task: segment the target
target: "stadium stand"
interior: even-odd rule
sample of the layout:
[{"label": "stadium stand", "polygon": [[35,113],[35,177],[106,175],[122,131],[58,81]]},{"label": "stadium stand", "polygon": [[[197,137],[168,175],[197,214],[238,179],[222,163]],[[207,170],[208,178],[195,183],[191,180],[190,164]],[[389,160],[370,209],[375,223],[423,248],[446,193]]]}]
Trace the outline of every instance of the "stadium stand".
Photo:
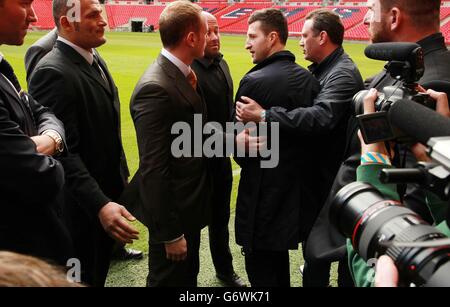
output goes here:
[{"label": "stadium stand", "polygon": [[[303,26],[305,17],[309,12],[326,4],[328,8],[333,10],[341,16],[346,30],[345,39],[350,40],[365,41],[369,39],[367,28],[362,22],[367,11],[366,0],[335,1],[327,0],[312,0],[308,1],[288,0],[283,1],[267,0],[237,0],[233,1],[223,0],[202,0],[198,3],[204,10],[213,14],[217,17],[222,33],[245,34],[247,29],[247,20],[251,13],[256,10],[269,7],[274,7],[284,11],[288,21],[290,35],[299,36]],[[110,30],[132,30],[131,23],[136,20],[142,22],[144,29],[157,29],[159,16],[167,3],[172,0],[155,1],[151,4],[144,4],[144,0],[130,0],[126,1],[114,0],[107,0],[105,8]],[[51,9],[51,0],[35,0],[33,4],[39,20],[31,26],[35,29],[46,30],[54,27]],[[443,1],[441,12],[441,19],[442,31],[446,38],[446,42],[450,45],[450,1]]]},{"label": "stadium stand", "polygon": [[105,6],[108,18],[108,22],[111,29],[114,29],[120,27],[128,27],[130,20],[135,19],[142,19],[145,26],[154,25],[155,30],[157,27],[159,17],[165,6],[159,5],[117,5],[108,4]]},{"label": "stadium stand", "polygon": [[33,26],[34,27],[38,29],[51,29],[55,26],[52,14],[52,0],[38,0],[33,2],[33,6],[35,10],[38,20]]}]

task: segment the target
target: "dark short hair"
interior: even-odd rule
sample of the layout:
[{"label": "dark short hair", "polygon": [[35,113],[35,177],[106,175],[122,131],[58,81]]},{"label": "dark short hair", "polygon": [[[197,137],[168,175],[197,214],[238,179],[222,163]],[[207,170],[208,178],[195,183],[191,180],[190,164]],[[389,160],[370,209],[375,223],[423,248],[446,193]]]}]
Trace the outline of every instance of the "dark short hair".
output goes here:
[{"label": "dark short hair", "polygon": [[164,47],[174,47],[178,45],[186,34],[192,31],[197,31],[201,26],[201,16],[202,8],[199,6],[188,1],[176,1],[169,4],[162,12],[159,19],[159,30],[162,43]]},{"label": "dark short hair", "polygon": [[343,42],[345,29],[343,24],[339,15],[334,12],[327,9],[319,9],[309,13],[306,18],[306,20],[313,20],[313,30],[316,36],[317,35],[324,30],[330,39],[333,43],[340,46]]},{"label": "dark short hair", "polygon": [[252,13],[248,20],[249,25],[257,21],[261,21],[261,29],[266,35],[273,31],[277,32],[280,38],[281,43],[285,45],[287,41],[289,32],[288,33],[288,28],[287,21],[283,13],[277,9],[269,8],[267,9],[258,10]]},{"label": "dark short hair", "polygon": [[58,29],[60,28],[60,19],[61,17],[66,15],[70,7],[68,7],[68,0],[53,0],[52,5],[52,12],[55,24]]},{"label": "dark short hair", "polygon": [[411,17],[412,22],[416,26],[428,29],[430,28],[434,28],[438,29],[440,26],[440,12],[441,0],[380,0],[381,8],[384,12],[388,11],[394,7],[397,7]]}]

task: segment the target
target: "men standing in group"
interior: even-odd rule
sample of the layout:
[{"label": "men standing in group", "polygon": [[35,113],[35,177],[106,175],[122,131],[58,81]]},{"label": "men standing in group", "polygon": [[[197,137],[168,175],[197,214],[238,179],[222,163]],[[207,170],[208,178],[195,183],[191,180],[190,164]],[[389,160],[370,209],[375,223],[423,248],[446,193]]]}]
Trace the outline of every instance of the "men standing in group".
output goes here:
[{"label": "men standing in group", "polygon": [[38,64],[30,77],[29,86],[30,92],[40,99],[43,105],[50,107],[64,123],[67,136],[68,156],[60,158],[66,172],[65,197],[65,214],[74,243],[76,256],[81,261],[82,281],[93,286],[103,286],[107,275],[113,242],[109,236],[121,242],[128,243],[137,238],[137,231],[126,222],[135,219],[124,207],[115,202],[121,194],[127,182],[129,176],[121,140],[120,121],[120,109],[117,89],[104,61],[92,49],[105,44],[104,30],[106,23],[101,14],[102,8],[97,0],[80,0],[79,19],[72,17],[70,0],[53,0],[53,13],[58,32],[58,38],[54,48]]},{"label": "men standing in group", "polygon": [[206,105],[197,84],[197,78],[190,66],[195,58],[203,58],[205,49],[207,29],[206,18],[201,14],[202,10],[199,6],[187,1],[176,1],[169,4],[160,15],[159,30],[163,48],[157,59],[147,70],[137,84],[131,99],[131,113],[136,130],[140,159],[140,167],[138,171],[140,178],[140,191],[145,223],[149,231],[149,274],[147,280],[147,286],[196,286],[199,269],[199,256],[200,230],[209,223],[211,181],[207,159],[193,155],[177,157],[171,150],[172,143],[176,136],[171,133],[172,127],[175,123],[184,123],[194,132],[194,114],[201,114],[204,123],[206,119]]},{"label": "men standing in group", "polygon": [[[314,160],[315,170],[304,184],[314,193],[316,208],[311,204],[302,204],[309,207],[305,212],[310,214],[302,216],[302,225],[305,232],[309,233],[325,201],[342,160],[345,145],[347,124],[352,113],[351,106],[353,96],[363,88],[363,80],[357,67],[345,52],[342,45],[344,37],[344,27],[340,18],[336,13],[326,9],[319,9],[308,14],[302,30],[300,44],[304,52],[304,58],[313,63],[309,69],[316,79],[320,82],[321,88],[320,92],[309,107],[298,108],[291,110],[278,106],[274,106],[265,110],[256,102],[244,97],[241,102],[237,102],[237,113],[244,122],[252,121],[258,123],[261,119],[261,114],[264,110],[266,122],[278,122],[281,128],[295,133],[301,136],[315,136],[321,140],[311,149],[315,151]],[[308,261],[307,257],[303,272],[303,286],[328,286],[331,262],[313,259]],[[339,285],[347,286],[352,284],[346,260],[339,264]],[[303,246],[304,250],[309,245],[317,246],[321,244],[321,240],[307,240]]]},{"label": "men standing in group", "polygon": [[[390,42],[415,42],[423,48],[424,56],[425,72],[419,83],[425,85],[437,80],[450,81],[450,53],[446,47],[444,38],[440,32],[440,0],[368,0],[368,9],[364,22],[368,25],[370,38],[372,43]],[[346,252],[345,239],[329,221],[329,208],[336,193],[344,186],[356,180],[356,168],[360,165],[361,147],[357,134],[358,126],[356,119],[351,117],[348,129],[346,150],[344,154],[345,161],[341,164],[324,207],[311,233],[309,240],[321,242],[320,244],[307,246],[307,258],[333,261],[346,260]],[[403,198],[403,202],[412,209],[419,212],[425,218],[430,214],[425,210],[423,194],[408,188],[407,193],[399,193]],[[400,81],[391,77],[388,71],[384,70],[368,82],[368,88],[375,88],[381,91],[385,86],[394,85],[399,85]],[[407,156],[406,167],[413,167],[417,161],[408,152]],[[400,154],[396,154],[395,164],[399,165],[399,158],[404,157],[405,149],[401,149]]]},{"label": "men standing in group", "polygon": [[[280,128],[279,143],[279,164],[273,168],[261,168],[260,158],[235,158],[242,168],[236,206],[236,242],[244,248],[246,270],[252,286],[290,286],[289,249],[298,249],[298,243],[306,239],[302,231],[300,207],[314,206],[311,193],[303,187],[312,167],[310,150],[318,143],[311,138],[305,137],[300,139],[293,133]],[[277,106],[290,110],[300,107],[309,107],[320,88],[319,84],[309,72],[295,63],[295,56],[285,49],[288,36],[288,28],[286,18],[279,9],[264,9],[253,13],[248,20],[249,26],[247,33],[246,49],[250,50],[255,65],[242,79],[235,100],[240,100],[241,96],[246,96],[254,100],[262,102],[265,109]],[[239,116],[239,104],[237,110],[237,120],[242,120]]]},{"label": "men standing in group", "polygon": [[[65,138],[63,126],[50,110],[44,107],[23,91],[11,66],[0,52],[0,190],[1,198],[0,205],[2,216],[0,223],[0,249],[31,255],[56,262],[61,265],[66,265],[68,258],[72,257],[72,246],[69,234],[61,219],[61,202],[60,195],[64,181],[64,171],[62,165],[50,155],[65,154],[64,142]],[[0,45],[22,45],[29,25],[37,20],[32,5],[33,1],[9,0],[0,0]]]},{"label": "men standing in group", "polygon": [[[206,103],[208,118],[208,122],[217,122],[224,128],[227,121],[231,120],[233,109],[233,84],[228,65],[220,51],[220,36],[218,23],[216,17],[207,12],[201,13],[207,18],[208,28],[204,57],[196,59],[192,64],[192,68],[195,72],[198,78],[198,83],[202,90]],[[209,225],[209,239],[211,255],[216,271],[216,277],[228,286],[241,287],[246,285],[242,279],[234,272],[231,252],[229,246],[229,233],[228,226],[230,215],[230,200],[233,178],[230,157],[214,157],[210,161],[213,185],[212,203],[211,210],[212,214],[211,221]]]}]

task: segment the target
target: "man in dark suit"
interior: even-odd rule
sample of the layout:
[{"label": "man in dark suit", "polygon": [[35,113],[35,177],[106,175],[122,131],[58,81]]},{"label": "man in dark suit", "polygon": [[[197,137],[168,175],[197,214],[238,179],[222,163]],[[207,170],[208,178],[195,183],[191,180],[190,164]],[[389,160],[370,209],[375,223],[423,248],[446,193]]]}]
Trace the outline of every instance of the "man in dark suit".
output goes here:
[{"label": "man in dark suit", "polygon": [[54,17],[59,36],[54,49],[41,60],[30,77],[29,90],[41,100],[43,105],[50,107],[63,122],[66,129],[69,156],[60,158],[66,173],[65,196],[65,213],[74,242],[76,255],[80,259],[82,268],[82,281],[95,286],[103,286],[107,275],[113,242],[109,236],[124,243],[131,243],[133,239],[137,239],[137,231],[126,222],[135,219],[124,207],[115,202],[121,194],[127,182],[128,172],[121,140],[120,121],[120,109],[117,89],[104,61],[93,53],[93,49],[105,43],[104,30],[106,23],[101,14],[102,10],[97,0],[80,0],[80,22],[73,21],[68,10],[68,0],[54,0],[53,5]]},{"label": "man in dark suit", "polygon": [[[25,66],[27,77],[27,82],[29,82],[30,77],[35,68],[41,59],[52,50],[56,42],[58,37],[57,28],[55,28],[30,46],[27,51],[25,55]],[[135,249],[125,248],[125,244],[119,242],[115,242],[112,257],[118,260],[139,259],[143,259],[143,252]],[[96,50],[92,50],[94,54],[97,55]]]},{"label": "man in dark suit", "polygon": [[[236,242],[243,247],[245,255],[245,265],[251,286],[277,286],[290,287],[289,250],[298,249],[298,243],[305,240],[307,235],[307,223],[310,212],[318,205],[311,190],[307,184],[314,172],[312,149],[316,147],[318,142],[314,137],[305,135],[300,138],[294,132],[281,128],[278,135],[272,133],[271,137],[279,138],[279,164],[271,168],[262,168],[260,158],[234,158],[242,167],[236,206]],[[310,107],[320,88],[319,82],[305,69],[295,63],[295,56],[285,49],[288,33],[287,21],[282,12],[276,9],[264,9],[253,13],[249,19],[246,47],[252,55],[253,61],[256,65],[242,79],[235,98],[239,101],[243,95],[262,103],[262,108],[283,107],[289,111],[300,107],[305,108]],[[236,105],[236,111],[240,114],[240,106]],[[262,121],[265,121],[264,113],[261,113]],[[242,120],[238,114],[236,120]]]},{"label": "man in dark suit", "polygon": [[[65,265],[72,252],[71,239],[62,221],[59,197],[64,181],[64,171],[62,165],[50,156],[54,154],[63,154],[65,137],[62,123],[49,110],[38,103],[27,93],[23,92],[11,66],[0,53],[0,187],[2,218],[0,222],[0,250],[7,250],[39,257]],[[30,2],[24,3],[18,0],[0,0],[0,45],[22,45],[29,25],[37,20]]]},{"label": "man in dark suit", "polygon": [[[204,95],[206,103],[209,122],[218,122],[224,128],[227,121],[231,120],[233,109],[233,84],[228,65],[220,51],[220,39],[219,28],[217,20],[213,15],[207,12],[201,13],[207,18],[208,28],[207,40],[204,57],[194,60],[192,67],[198,78],[198,82]],[[211,166],[213,185],[212,208],[212,217],[209,227],[209,240],[212,259],[216,270],[217,278],[222,281],[225,285],[233,287],[241,287],[245,286],[244,281],[234,272],[231,252],[229,246],[229,233],[228,226],[230,215],[230,198],[233,178],[230,157],[215,157],[209,161]]]},{"label": "man in dark suit", "polygon": [[58,36],[56,27],[55,28],[30,46],[27,51],[25,55],[25,60],[26,78],[28,82],[29,79],[36,66],[39,62],[46,54],[52,50],[54,46]]},{"label": "man in dark suit", "polygon": [[171,134],[172,125],[181,122],[187,124],[193,132],[195,114],[201,114],[204,123],[206,119],[206,106],[198,87],[195,73],[189,68],[195,58],[203,57],[207,30],[206,20],[201,14],[202,8],[187,1],[177,1],[169,4],[162,13],[159,20],[159,28],[163,49],[156,61],[147,70],[137,84],[131,99],[131,113],[136,129],[140,159],[140,195],[143,205],[144,221],[149,230],[149,274],[147,280],[147,286],[196,286],[199,267],[200,230],[208,223],[211,185],[207,159],[203,157],[185,156],[176,158],[171,151],[171,145],[176,136]]}]

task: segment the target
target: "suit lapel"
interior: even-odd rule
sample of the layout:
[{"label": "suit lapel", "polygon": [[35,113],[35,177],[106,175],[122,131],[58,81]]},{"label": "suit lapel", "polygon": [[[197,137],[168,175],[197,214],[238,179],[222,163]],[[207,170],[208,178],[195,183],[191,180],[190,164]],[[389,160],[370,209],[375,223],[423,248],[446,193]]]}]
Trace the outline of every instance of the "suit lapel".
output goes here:
[{"label": "suit lapel", "polygon": [[0,75],[0,85],[3,90],[10,95],[13,99],[18,101],[19,103],[20,101],[19,97],[17,93],[13,88],[11,84],[9,84],[9,83],[3,75]]},{"label": "suit lapel", "polygon": [[174,80],[174,84],[180,94],[180,95],[184,97],[186,102],[190,104],[194,109],[195,113],[204,113],[204,109],[203,105],[202,98],[192,87],[189,83],[187,79],[177,67],[165,57],[160,54],[157,60],[159,64],[170,77]]},{"label": "suit lapel", "polygon": [[111,89],[107,86],[102,78],[86,60],[86,59],[81,56],[78,52],[71,47],[60,41],[56,41],[56,47],[61,50],[63,54],[70,58],[80,69],[87,77],[91,79],[97,83],[110,95],[112,95]]},{"label": "suit lapel", "polygon": [[[8,108],[10,112],[13,112],[18,119],[17,123],[25,134],[32,136],[37,135],[37,130],[33,116],[32,111],[29,105],[25,102],[20,99],[17,93],[3,76],[0,76],[0,91],[4,92],[12,98],[8,102],[4,101],[10,106]],[[27,95],[25,98],[28,99]]]}]

